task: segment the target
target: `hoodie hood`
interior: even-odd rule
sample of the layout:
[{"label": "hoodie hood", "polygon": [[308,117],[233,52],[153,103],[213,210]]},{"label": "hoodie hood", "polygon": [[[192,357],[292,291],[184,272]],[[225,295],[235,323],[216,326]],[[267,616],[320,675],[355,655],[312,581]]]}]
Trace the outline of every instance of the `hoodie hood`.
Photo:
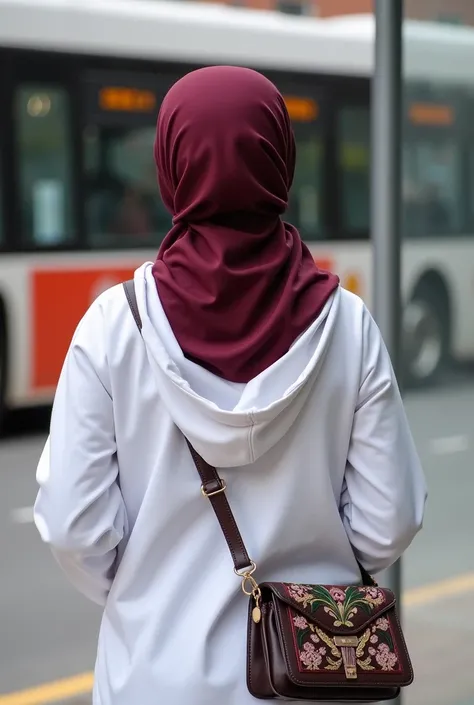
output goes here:
[{"label": "hoodie hood", "polygon": [[146,263],[135,272],[134,279],[138,305],[143,324],[142,335],[160,395],[173,420],[201,456],[210,464],[217,467],[236,467],[253,463],[273,447],[287,432],[298,417],[321,369],[332,337],[340,299],[339,287],[330,297],[319,316],[280,359],[247,383],[230,382],[218,377],[185,357],[173,333],[160,301],[152,271],[152,263]]}]

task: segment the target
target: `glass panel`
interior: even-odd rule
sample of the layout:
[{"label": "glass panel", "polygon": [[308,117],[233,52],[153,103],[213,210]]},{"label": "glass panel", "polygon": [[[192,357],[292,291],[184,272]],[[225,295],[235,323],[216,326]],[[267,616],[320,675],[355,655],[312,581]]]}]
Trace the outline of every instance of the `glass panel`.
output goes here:
[{"label": "glass panel", "polygon": [[15,102],[16,123],[18,132],[17,157],[19,162],[21,219],[22,227],[22,237],[27,244],[42,247],[60,246],[70,241],[74,236],[73,207],[73,180],[71,142],[71,128],[69,116],[69,98],[65,90],[47,85],[32,84],[20,86],[16,91]]},{"label": "glass panel", "polygon": [[162,204],[159,194],[153,157],[153,145],[155,137],[155,127],[102,127],[91,126],[86,129],[84,141],[86,180],[86,226],[89,243],[95,248],[120,248],[157,247],[171,225],[171,217]]},{"label": "glass panel", "polygon": [[321,138],[313,128],[305,128],[294,124],[297,154],[294,182],[290,194],[289,205],[285,218],[299,229],[301,236],[307,240],[315,240],[322,237],[322,203],[323,199],[322,182],[323,156],[324,152]]},{"label": "glass panel", "polygon": [[461,141],[450,137],[441,138],[424,135],[418,131],[416,137],[406,137],[403,154],[403,228],[406,235],[412,237],[423,237],[461,232],[463,224],[463,203],[461,160]]},{"label": "glass panel", "polygon": [[356,235],[369,230],[370,216],[370,114],[368,108],[348,106],[339,110],[337,127],[338,131],[337,148],[337,155],[341,184],[342,214],[342,228],[345,234]]}]

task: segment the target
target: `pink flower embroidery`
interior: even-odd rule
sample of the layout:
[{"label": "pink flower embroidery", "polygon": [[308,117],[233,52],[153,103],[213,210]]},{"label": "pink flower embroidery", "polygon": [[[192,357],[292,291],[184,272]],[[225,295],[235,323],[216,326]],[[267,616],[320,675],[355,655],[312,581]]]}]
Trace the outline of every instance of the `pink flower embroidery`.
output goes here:
[{"label": "pink flower embroidery", "polygon": [[332,587],[329,591],[332,598],[337,602],[344,602],[346,598],[346,594],[344,590],[340,588],[336,587]]},{"label": "pink flower embroidery", "polygon": [[375,659],[384,671],[392,671],[397,662],[397,657],[395,653],[391,652],[387,644],[383,643],[378,645],[378,650],[375,655]]},{"label": "pink flower embroidery", "polygon": [[378,595],[378,588],[374,587],[367,587],[362,590],[366,593],[366,596],[372,598],[372,599],[376,599]]},{"label": "pink flower embroidery", "polygon": [[288,589],[291,597],[299,601],[301,601],[309,596],[308,589],[304,586],[295,584],[291,584]]},{"label": "pink flower embroidery", "polygon": [[305,618],[299,615],[293,618],[294,625],[299,629],[305,629],[309,626]]},{"label": "pink flower embroidery", "polygon": [[362,588],[365,594],[367,601],[376,606],[382,605],[385,601],[385,596],[382,590],[375,587]]},{"label": "pink flower embroidery", "polygon": [[314,643],[319,643],[320,641],[320,639],[317,635],[313,633],[310,638]]},{"label": "pink flower embroidery", "polygon": [[372,636],[370,637],[370,641],[373,645],[374,644],[378,642],[378,636],[376,634],[372,634]]},{"label": "pink flower embroidery", "polygon": [[373,647],[369,647],[368,649],[368,653],[372,656],[374,656],[376,653],[376,649]]},{"label": "pink flower embroidery", "polygon": [[382,631],[387,631],[389,628],[389,622],[387,618],[383,617],[382,617],[376,620],[376,628],[381,630]]},{"label": "pink flower embroidery", "polygon": [[318,649],[312,644],[310,642],[306,642],[303,647],[303,649],[300,653],[300,659],[303,664],[310,670],[318,670],[319,667],[322,661],[322,658],[326,652],[325,646]]}]

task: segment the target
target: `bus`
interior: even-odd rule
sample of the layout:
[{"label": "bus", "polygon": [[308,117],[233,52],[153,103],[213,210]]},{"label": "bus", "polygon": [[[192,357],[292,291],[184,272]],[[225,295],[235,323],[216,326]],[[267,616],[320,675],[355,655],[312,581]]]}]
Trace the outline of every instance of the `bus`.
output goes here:
[{"label": "bus", "polygon": [[[98,293],[126,279],[144,261],[154,259],[162,237],[170,227],[170,218],[159,198],[152,152],[157,112],[167,90],[183,73],[211,64],[239,64],[260,70],[278,86],[286,101],[296,137],[298,161],[287,217],[296,225],[320,266],[339,273],[342,284],[371,304],[370,185],[370,84],[373,67],[374,21],[371,15],[319,19],[201,3],[139,0],[0,0],[0,82],[3,108],[0,115],[0,410],[51,403],[65,353],[77,322]],[[405,25],[405,88],[403,100],[403,312],[404,359],[408,377],[415,384],[431,384],[448,360],[471,360],[474,353],[474,29],[408,21]]]}]

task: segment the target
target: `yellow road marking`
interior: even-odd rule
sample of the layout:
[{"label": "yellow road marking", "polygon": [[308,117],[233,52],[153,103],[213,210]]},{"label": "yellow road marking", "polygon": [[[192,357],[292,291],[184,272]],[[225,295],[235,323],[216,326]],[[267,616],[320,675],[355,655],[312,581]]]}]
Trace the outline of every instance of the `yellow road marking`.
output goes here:
[{"label": "yellow road marking", "polygon": [[[428,604],[447,597],[452,597],[469,592],[474,591],[474,573],[471,572],[423,586],[406,590],[402,598],[402,604],[407,607],[411,607],[415,606]],[[0,705],[2,704],[0,699]]]},{"label": "yellow road marking", "polygon": [[0,695],[0,705],[46,705],[81,695],[87,695],[91,692],[93,684],[93,673],[85,673],[71,677],[47,683],[40,686],[25,690],[19,691],[4,695]]},{"label": "yellow road marking", "polygon": [[[93,686],[93,673],[90,672],[51,682],[32,688],[7,694],[0,695],[0,705],[48,705],[82,695],[89,695]],[[445,598],[463,594],[474,591],[474,573],[471,572],[423,586],[406,590],[401,601],[405,607],[412,607],[425,605]]]}]

